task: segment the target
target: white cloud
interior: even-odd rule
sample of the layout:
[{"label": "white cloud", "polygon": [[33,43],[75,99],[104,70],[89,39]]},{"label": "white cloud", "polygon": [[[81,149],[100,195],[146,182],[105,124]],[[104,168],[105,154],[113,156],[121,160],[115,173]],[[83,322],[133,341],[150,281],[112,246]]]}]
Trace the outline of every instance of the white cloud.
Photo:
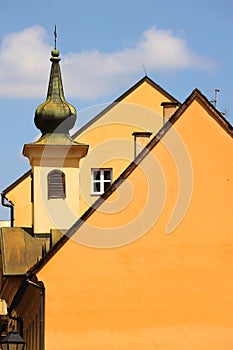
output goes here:
[{"label": "white cloud", "polygon": [[[172,31],[166,30],[158,30],[153,27],[143,33],[141,38],[134,47],[108,53],[104,53],[97,50],[93,51],[83,51],[76,53],[62,54],[62,69],[65,82],[65,90],[67,95],[83,99],[94,99],[114,93],[121,85],[131,77],[137,75],[142,71],[143,64],[149,73],[164,70],[200,69],[209,70],[214,64],[207,58],[196,55],[187,45],[184,39],[174,35]],[[39,26],[34,26],[17,33],[8,34],[3,41],[0,50],[0,96],[5,97],[41,97],[45,95],[45,89],[47,89],[49,69],[49,65],[48,54],[51,48],[48,43],[48,37],[45,29]]]},{"label": "white cloud", "polygon": [[3,41],[0,50],[0,96],[5,97],[35,97],[39,94],[45,94],[44,90],[46,82],[44,81],[48,79],[49,64],[48,59],[49,46],[46,42],[46,31],[41,27],[35,26],[33,27],[27,28],[20,32],[8,34]]}]

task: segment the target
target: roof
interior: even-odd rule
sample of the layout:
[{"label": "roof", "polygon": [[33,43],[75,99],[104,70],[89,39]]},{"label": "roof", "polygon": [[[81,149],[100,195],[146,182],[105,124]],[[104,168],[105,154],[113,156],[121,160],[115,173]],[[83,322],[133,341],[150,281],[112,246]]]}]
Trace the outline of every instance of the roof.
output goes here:
[{"label": "roof", "polygon": [[29,269],[32,266],[42,257],[44,252],[50,247],[50,235],[44,235],[40,238],[34,237],[31,233],[29,229],[25,229],[16,227],[8,227],[6,228],[1,228],[0,231],[1,249],[3,269],[3,274],[8,276],[13,275],[22,275],[26,273]]},{"label": "roof", "polygon": [[229,121],[223,117],[223,114],[218,111],[211,102],[207,99],[205,95],[203,95],[199,89],[194,89],[190,95],[184,102],[180,107],[172,116],[169,120],[170,123],[174,124],[176,121],[190,105],[194,100],[198,100],[202,105],[205,109],[209,110],[213,119],[231,136],[233,135],[233,128]]},{"label": "roof", "polygon": [[41,260],[33,267],[28,272],[32,274],[35,274],[55,255],[57,251],[61,249],[64,244],[72,237],[83,224],[102,204],[106,200],[129,176],[142,161],[159,142],[170,129],[182,115],[185,111],[191,104],[194,100],[198,100],[203,106],[205,108],[209,111],[212,118],[232,137],[233,135],[233,129],[230,123],[225,119],[199,90],[195,89],[176,112],[172,116],[139,154],[129,165],[122,173],[112,184],[89,208],[74,224],[61,238]]}]

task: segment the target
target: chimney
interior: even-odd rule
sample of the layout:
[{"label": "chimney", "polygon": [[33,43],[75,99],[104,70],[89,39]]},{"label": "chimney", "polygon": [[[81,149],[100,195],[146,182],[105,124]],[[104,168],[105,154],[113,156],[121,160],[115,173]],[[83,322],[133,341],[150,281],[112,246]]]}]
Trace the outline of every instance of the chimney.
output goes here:
[{"label": "chimney", "polygon": [[150,137],[153,134],[150,132],[143,132],[139,131],[141,132],[133,132],[132,134],[134,137],[134,155],[135,159],[136,157],[147,144],[148,144]]},{"label": "chimney", "polygon": [[161,105],[163,108],[163,126],[166,122],[166,121],[170,119],[170,118],[178,108],[180,105],[180,103],[178,102],[162,102]]}]

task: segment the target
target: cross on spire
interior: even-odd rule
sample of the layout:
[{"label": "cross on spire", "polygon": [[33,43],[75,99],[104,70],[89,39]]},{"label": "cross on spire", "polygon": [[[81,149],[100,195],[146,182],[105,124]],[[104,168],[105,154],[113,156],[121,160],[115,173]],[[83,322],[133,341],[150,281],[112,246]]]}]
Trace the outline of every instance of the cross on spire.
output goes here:
[{"label": "cross on spire", "polygon": [[56,26],[55,24],[54,33],[54,49],[56,50],[57,39],[57,35]]}]

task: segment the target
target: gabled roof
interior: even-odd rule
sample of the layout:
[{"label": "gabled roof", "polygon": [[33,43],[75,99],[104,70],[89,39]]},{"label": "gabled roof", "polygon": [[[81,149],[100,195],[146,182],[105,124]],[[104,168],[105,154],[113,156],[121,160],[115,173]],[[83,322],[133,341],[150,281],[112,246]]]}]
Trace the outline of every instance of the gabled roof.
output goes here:
[{"label": "gabled roof", "polygon": [[100,196],[89,208],[74,224],[66,233],[38,263],[28,271],[32,274],[35,274],[55,255],[57,251],[61,249],[64,244],[72,237],[83,224],[102,204],[130,175],[141,162],[149,153],[160,141],[164,136],[182,115],[195,99],[196,100],[201,103],[205,109],[209,111],[212,118],[232,137],[233,135],[233,129],[231,124],[225,119],[199,90],[195,89],[180,107],[165,124],[160,130],[152,139],[135,159],[129,165],[122,173],[112,184],[107,190],[107,191]]},{"label": "gabled roof", "polygon": [[145,82],[146,82],[151,85],[151,86],[162,94],[168,99],[172,102],[177,103],[175,104],[180,104],[180,102],[171,95],[159,85],[152,80],[152,79],[147,76],[145,76],[141,79],[130,88],[114,101],[105,108],[87,123],[76,132],[72,137],[75,138],[100,118],[110,110],[118,103],[122,101],[124,99]]},{"label": "gabled roof", "polygon": [[201,103],[204,108],[210,112],[212,117],[226,132],[232,136],[233,134],[233,128],[229,121],[226,120],[223,116],[223,114],[218,111],[211,102],[207,99],[205,95],[203,95],[199,89],[194,89],[190,95],[184,102],[180,107],[172,116],[169,120],[170,123],[174,124],[176,121],[191,104],[194,100],[196,100]]}]

